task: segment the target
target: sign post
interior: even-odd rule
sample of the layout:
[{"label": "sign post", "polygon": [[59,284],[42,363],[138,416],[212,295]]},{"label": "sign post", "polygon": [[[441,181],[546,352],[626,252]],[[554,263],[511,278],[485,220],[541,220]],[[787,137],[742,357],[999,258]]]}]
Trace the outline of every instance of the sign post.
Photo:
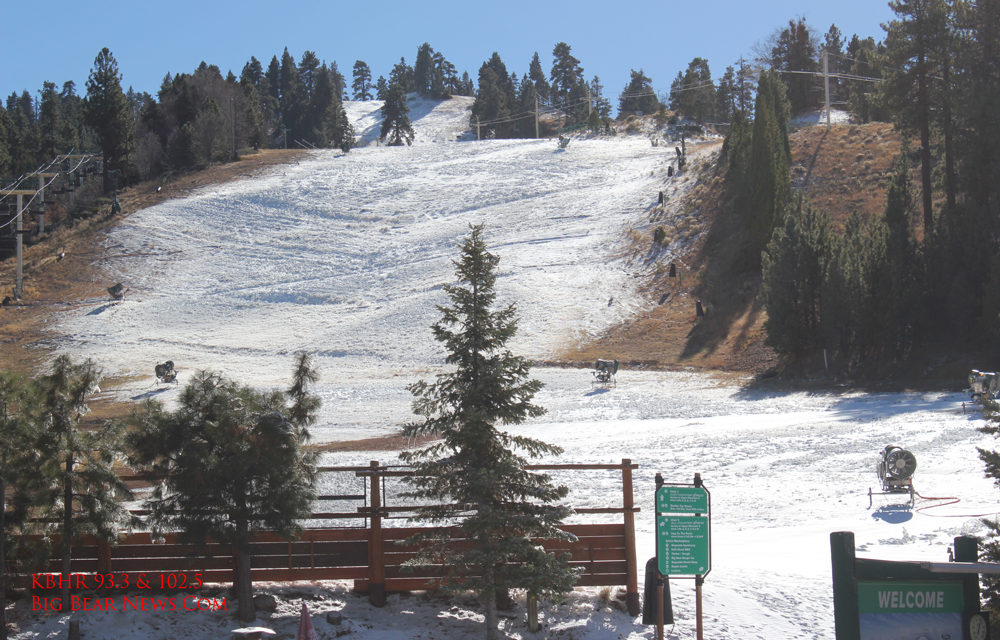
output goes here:
[{"label": "sign post", "polygon": [[[656,474],[656,548],[657,568],[663,581],[669,576],[694,578],[696,589],[696,612],[697,640],[703,640],[702,589],[704,578],[711,570],[711,495],[703,485],[700,474],[696,472],[693,484],[664,483],[661,474]],[[662,617],[658,616],[657,639],[663,639]],[[662,609],[662,598],[658,597],[658,609]]]}]

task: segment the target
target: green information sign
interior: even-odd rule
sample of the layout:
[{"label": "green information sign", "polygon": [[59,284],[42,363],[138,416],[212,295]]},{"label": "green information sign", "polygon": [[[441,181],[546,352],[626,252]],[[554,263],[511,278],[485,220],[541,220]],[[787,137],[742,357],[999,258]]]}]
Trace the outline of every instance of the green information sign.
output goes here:
[{"label": "green information sign", "polygon": [[698,487],[674,486],[661,486],[656,492],[656,505],[658,513],[695,514],[706,514],[708,510],[708,493],[704,488]]},{"label": "green information sign", "polygon": [[710,568],[709,537],[709,522],[707,517],[677,516],[657,516],[657,552],[659,571],[665,575],[706,575]]}]

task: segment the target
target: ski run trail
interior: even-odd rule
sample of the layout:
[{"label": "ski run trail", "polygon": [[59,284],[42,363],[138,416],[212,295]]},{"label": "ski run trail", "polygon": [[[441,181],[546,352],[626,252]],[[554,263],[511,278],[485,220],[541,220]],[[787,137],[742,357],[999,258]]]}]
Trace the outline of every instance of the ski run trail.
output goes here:
[{"label": "ski run trail", "polygon": [[[106,277],[129,288],[122,302],[97,301],[59,316],[52,347],[77,359],[91,357],[118,382],[101,393],[124,399],[158,398],[169,406],[194,371],[207,368],[258,388],[286,388],[297,350],[314,353],[323,405],[313,436],[319,442],[389,435],[412,418],[407,385],[442,370],[444,353],[431,334],[460,243],[472,224],[484,222],[487,244],[500,258],[497,286],[501,303],[516,301],[521,324],[511,347],[515,353],[544,361],[561,348],[606,329],[649,305],[636,291],[647,266],[632,260],[626,238],[631,228],[650,236],[648,215],[661,189],[671,198],[694,186],[694,175],[666,176],[674,144],[652,146],[646,135],[577,138],[563,151],[551,140],[477,140],[468,130],[470,98],[440,102],[410,100],[416,138],[412,147],[377,147],[378,102],[346,104],[362,145],[349,153],[321,150],[255,178],[219,185],[132,214],[107,237]],[[944,562],[954,536],[984,534],[979,516],[996,517],[998,492],[984,474],[975,447],[994,448],[993,439],[976,431],[983,421],[961,392],[760,391],[707,373],[621,370],[615,388],[593,388],[589,371],[541,367],[531,373],[546,384],[536,399],[549,413],[512,429],[564,447],[558,462],[617,463],[626,457],[639,464],[635,477],[637,548],[640,570],[654,551],[654,473],[679,484],[700,473],[712,497],[712,566],[703,588],[706,639],[834,639],[829,533],[854,531],[860,557]],[[350,583],[257,584],[279,598],[278,611],[259,616],[258,623],[294,639],[302,601],[308,605],[320,638],[482,638],[480,609],[462,597],[445,602],[417,595],[393,595],[381,610],[350,592]],[[561,604],[542,603],[542,632],[526,631],[523,598],[501,625],[507,637],[591,640],[653,638],[654,630],[629,616],[607,591],[583,587]],[[86,639],[227,638],[237,623],[226,613],[78,612]],[[911,508],[901,498],[877,496],[869,509],[868,489],[880,490],[874,462],[887,444],[900,445],[917,456],[916,489],[922,496],[959,498],[958,502],[919,498]],[[616,473],[556,475],[574,506],[621,506],[620,485]],[[19,638],[64,638],[69,615],[33,612],[24,599],[15,608]],[[695,638],[694,581],[671,579],[675,625],[667,627],[667,638]],[[323,465],[397,464],[393,452],[325,453]],[[157,385],[152,367],[169,359],[179,370],[178,385]],[[321,494],[347,488],[324,477]],[[324,615],[341,611],[345,622],[333,627]]]}]

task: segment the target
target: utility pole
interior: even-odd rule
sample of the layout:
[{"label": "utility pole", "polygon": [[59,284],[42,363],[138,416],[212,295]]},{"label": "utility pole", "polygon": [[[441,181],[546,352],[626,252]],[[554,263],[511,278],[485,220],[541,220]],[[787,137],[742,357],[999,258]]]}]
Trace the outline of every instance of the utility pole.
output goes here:
[{"label": "utility pole", "polygon": [[831,127],[830,98],[829,81],[829,53],[825,48],[823,51],[823,65],[824,85],[825,97],[826,119],[827,130],[829,131]]},{"label": "utility pole", "polygon": [[536,92],[535,101],[535,114],[534,112],[535,120],[535,129],[536,139],[540,138],[539,131],[539,105],[537,93]]}]

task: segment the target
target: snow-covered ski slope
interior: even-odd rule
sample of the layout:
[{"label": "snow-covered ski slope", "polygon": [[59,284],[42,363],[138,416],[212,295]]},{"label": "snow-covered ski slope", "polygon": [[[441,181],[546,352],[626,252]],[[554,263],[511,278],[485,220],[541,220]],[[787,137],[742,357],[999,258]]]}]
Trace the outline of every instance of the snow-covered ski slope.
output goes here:
[{"label": "snow-covered ski slope", "polygon": [[[123,302],[80,309],[61,322],[62,348],[97,359],[110,375],[142,377],[122,390],[131,397],[156,391],[153,365],[170,359],[181,372],[181,383],[197,369],[212,368],[256,386],[285,385],[296,350],[315,354],[323,376],[324,413],[316,434],[320,439],[358,437],[397,428],[409,413],[387,409],[385,398],[406,396],[404,387],[419,371],[442,362],[444,354],[429,330],[446,298],[440,285],[452,281],[458,244],[473,224],[484,223],[490,248],[501,257],[498,287],[502,300],[518,302],[522,323],[513,348],[530,357],[549,358],[557,349],[619,322],[646,304],[636,293],[637,279],[615,255],[621,253],[627,228],[644,225],[673,155],[641,138],[577,140],[565,151],[550,140],[455,142],[453,133],[467,128],[470,101],[459,97],[430,108],[425,100],[411,106],[417,139],[412,147],[363,146],[349,152],[319,151],[297,164],[282,166],[263,176],[204,189],[191,196],[145,209],[128,217],[108,238],[108,279],[124,283],[129,289]],[[378,113],[376,102],[349,104],[359,132],[367,131],[363,113]]]},{"label": "snow-covered ski slope", "polygon": [[[458,103],[445,103],[414,122],[418,137],[412,148],[361,147],[346,155],[319,151],[297,165],[281,167],[260,178],[222,185],[133,214],[109,237],[109,277],[130,287],[125,301],[111,306],[99,301],[63,317],[59,347],[77,357],[91,356],[121,380],[118,395],[172,399],[178,387],[154,385],[154,364],[173,359],[184,383],[195,369],[209,367],[258,387],[285,387],[297,349],[316,353],[324,408],[314,434],[319,441],[387,434],[412,417],[405,385],[434,375],[444,357],[428,330],[445,298],[439,285],[452,281],[452,258],[470,223],[485,222],[488,243],[501,258],[498,290],[505,301],[517,301],[522,323],[513,350],[532,357],[547,358],[561,345],[611,326],[642,305],[629,264],[619,260],[625,231],[642,227],[658,190],[685,189],[690,176],[665,177],[673,145],[652,147],[646,137],[575,140],[562,152],[553,141],[454,142],[467,117]],[[653,554],[653,475],[660,471],[668,482],[686,482],[699,471],[712,494],[713,568],[704,585],[705,637],[716,639],[834,639],[829,549],[830,531],[854,530],[862,557],[943,561],[954,536],[984,532],[977,516],[999,512],[996,489],[985,479],[974,447],[995,444],[975,429],[983,421],[963,408],[964,394],[761,391],[699,373],[622,370],[613,389],[592,388],[588,371],[541,368],[532,373],[546,384],[536,399],[550,413],[515,429],[565,447],[561,461],[616,462],[628,457],[640,465],[635,483],[639,564]],[[482,638],[474,606],[393,597],[388,608],[376,611],[342,587],[297,587],[275,616],[260,621],[293,636],[300,599],[307,592],[318,629],[332,635],[322,616],[329,609],[344,610],[352,638]],[[545,611],[546,637],[597,640],[652,638],[652,630],[599,600],[594,589]],[[226,638],[233,623],[224,616],[107,613],[84,619],[87,638],[161,638],[168,623],[172,637]],[[867,488],[878,486],[874,471],[877,453],[889,443],[905,447],[917,456],[916,488],[923,496],[958,497],[959,503],[919,499],[912,509],[896,498],[877,497],[869,510]],[[620,489],[613,474],[557,475],[571,489],[569,501],[579,506],[620,506]],[[667,638],[694,638],[693,582],[672,580],[676,624]],[[327,464],[395,463],[392,452],[327,453]],[[51,616],[28,627],[22,638],[66,636]],[[531,638],[518,618],[502,623],[510,637]],[[373,104],[348,105],[357,123]]]}]

